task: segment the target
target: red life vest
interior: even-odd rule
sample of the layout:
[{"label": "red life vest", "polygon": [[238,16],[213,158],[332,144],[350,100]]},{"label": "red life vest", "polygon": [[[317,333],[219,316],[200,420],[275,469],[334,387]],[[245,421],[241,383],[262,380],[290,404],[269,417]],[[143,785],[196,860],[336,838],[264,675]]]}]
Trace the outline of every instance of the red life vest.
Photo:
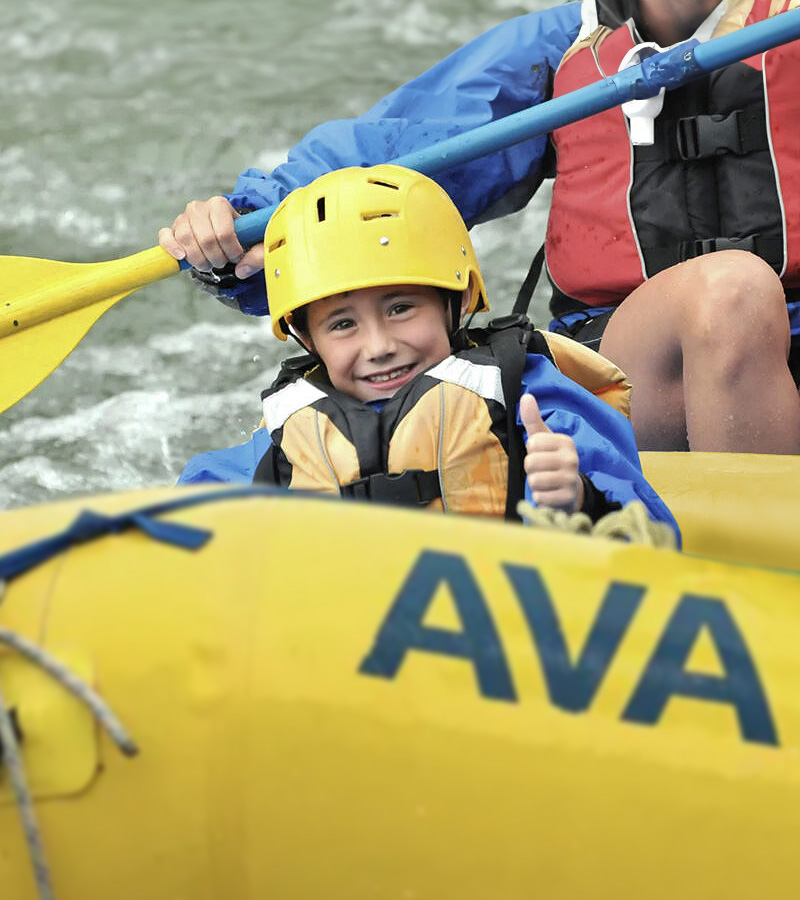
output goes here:
[{"label": "red life vest", "polygon": [[[557,153],[557,171],[546,239],[546,261],[557,293],[595,307],[616,305],[647,278],[681,261],[715,250],[735,248],[753,251],[775,267],[787,289],[800,287],[800,40],[729,67],[665,95],[664,109],[656,120],[656,139],[653,147],[632,147],[627,122],[619,107],[554,131],[553,140]],[[625,54],[638,43],[629,22],[613,30],[602,27],[568,51],[555,76],[554,96],[559,96],[616,73]],[[721,19],[715,34],[727,33],[788,9],[796,0],[755,0],[746,18],[740,3]]]}]

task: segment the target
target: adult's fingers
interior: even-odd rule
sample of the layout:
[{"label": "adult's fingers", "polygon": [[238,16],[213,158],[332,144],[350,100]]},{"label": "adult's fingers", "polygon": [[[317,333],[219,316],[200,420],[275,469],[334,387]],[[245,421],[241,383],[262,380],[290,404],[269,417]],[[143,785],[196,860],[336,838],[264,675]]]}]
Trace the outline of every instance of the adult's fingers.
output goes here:
[{"label": "adult's fingers", "polygon": [[[206,201],[190,201],[183,212],[175,220],[171,229],[161,229],[159,239],[161,246],[177,258],[185,258],[193,267],[206,272],[214,268],[221,268],[229,262],[238,260],[242,254],[242,249],[235,232],[234,223],[237,213],[224,197],[219,196]],[[167,230],[171,231],[172,237],[166,234]],[[184,256],[177,255],[182,251]]]},{"label": "adult's fingers", "polygon": [[259,241],[246,251],[235,267],[235,273],[238,278],[244,279],[264,269],[264,246],[263,241]]},{"label": "adult's fingers", "polygon": [[235,231],[235,219],[240,216],[233,208],[227,199],[221,196],[216,196],[207,201],[208,211],[208,217],[216,243],[225,255],[222,265],[240,260],[244,252]]},{"label": "adult's fingers", "polygon": [[158,233],[158,241],[161,247],[174,258],[179,261],[185,258],[186,254],[184,249],[174,236],[172,227],[162,227]]},{"label": "adult's fingers", "polygon": [[213,268],[221,268],[228,262],[228,258],[217,237],[211,217],[211,207],[209,202],[192,201],[188,204],[185,212],[177,221],[174,230],[176,237],[185,248],[188,260],[196,268],[202,271],[209,271]]}]

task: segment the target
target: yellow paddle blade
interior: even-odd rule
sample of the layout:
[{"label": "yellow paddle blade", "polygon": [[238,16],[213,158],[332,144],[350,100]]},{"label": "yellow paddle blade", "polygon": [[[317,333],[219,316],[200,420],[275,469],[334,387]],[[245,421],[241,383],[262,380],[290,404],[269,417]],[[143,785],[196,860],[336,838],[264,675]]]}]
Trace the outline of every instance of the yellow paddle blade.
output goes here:
[{"label": "yellow paddle blade", "polygon": [[158,246],[122,259],[90,264],[70,263],[26,257],[0,257],[0,413],[12,405],[32,390],[60,364],[103,313],[121,299],[139,288],[180,271],[179,264]]},{"label": "yellow paddle blade", "polygon": [[126,292],[39,324],[35,327],[24,329],[11,338],[5,337],[0,343],[0,412],[4,411],[29,393],[59,366],[103,313],[130,292]]}]

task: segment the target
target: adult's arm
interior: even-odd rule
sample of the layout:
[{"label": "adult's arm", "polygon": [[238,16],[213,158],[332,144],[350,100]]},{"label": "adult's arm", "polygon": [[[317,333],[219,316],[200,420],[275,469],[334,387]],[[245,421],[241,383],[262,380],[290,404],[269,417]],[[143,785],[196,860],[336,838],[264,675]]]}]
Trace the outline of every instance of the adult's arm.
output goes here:
[{"label": "adult's arm", "polygon": [[[326,171],[348,166],[380,164],[547,100],[553,72],[580,29],[580,2],[573,2],[508,20],[463,46],[432,68],[387,96],[358,118],[331,121],[314,128],[289,152],[287,161],[268,174],[252,167],[242,173],[227,198],[239,211],[277,205],[292,189],[307,184]],[[527,141],[438,175],[436,179],[450,194],[468,225],[522,208],[541,181],[541,166],[547,144],[546,136]],[[242,282],[229,281],[221,292],[244,312],[257,315],[268,314],[261,272]]]}]

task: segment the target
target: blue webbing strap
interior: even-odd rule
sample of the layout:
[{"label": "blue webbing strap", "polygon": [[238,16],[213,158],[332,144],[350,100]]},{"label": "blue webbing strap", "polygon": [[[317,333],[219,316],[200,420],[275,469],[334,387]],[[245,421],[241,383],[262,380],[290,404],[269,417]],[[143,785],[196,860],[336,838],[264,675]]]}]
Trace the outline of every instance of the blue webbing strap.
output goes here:
[{"label": "blue webbing strap", "polygon": [[[608,312],[617,307],[587,307],[587,309],[571,313],[552,319],[548,325],[548,330],[556,330],[560,327],[568,329],[573,325],[579,322],[588,322],[592,318]],[[786,304],[790,322],[790,329],[794,344],[800,337],[800,301],[788,301]]]},{"label": "blue webbing strap", "polygon": [[0,558],[0,580],[7,581],[48,560],[74,545],[90,541],[109,534],[116,534],[134,526],[151,538],[186,550],[199,550],[213,535],[212,531],[174,522],[162,521],[154,517],[159,515],[199,504],[253,496],[285,494],[285,490],[268,486],[244,486],[231,489],[191,495],[113,515],[84,510],[64,531],[3,554]]},{"label": "blue webbing strap", "polygon": [[568,330],[574,325],[578,323],[584,324],[589,322],[591,319],[614,310],[617,307],[609,306],[604,307],[588,307],[584,310],[564,314],[551,320],[548,325],[548,331],[556,331],[560,328]]},{"label": "blue webbing strap", "polygon": [[800,337],[800,301],[790,301],[786,304],[789,315],[790,325],[790,331],[793,339],[793,343],[797,343],[797,338]]}]

